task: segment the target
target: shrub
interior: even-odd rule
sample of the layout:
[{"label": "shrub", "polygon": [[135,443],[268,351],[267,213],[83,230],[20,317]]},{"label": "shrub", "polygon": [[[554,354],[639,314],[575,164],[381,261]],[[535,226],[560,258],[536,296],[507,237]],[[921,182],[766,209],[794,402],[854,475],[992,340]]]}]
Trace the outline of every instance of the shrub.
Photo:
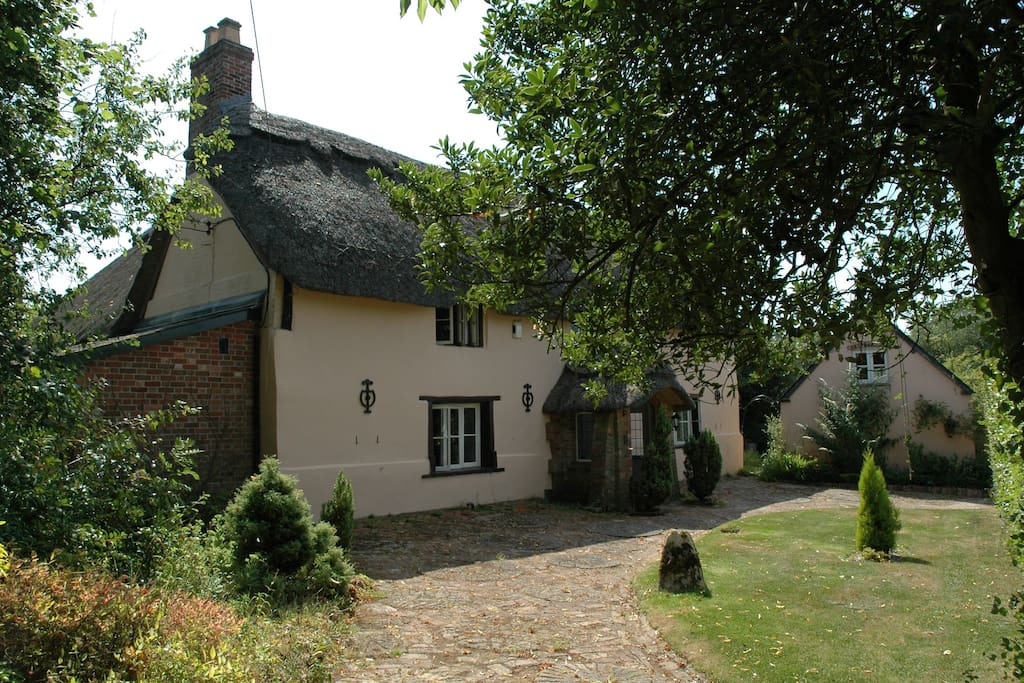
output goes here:
[{"label": "shrub", "polygon": [[42,681],[53,679],[107,680],[109,672],[134,680],[140,662],[135,655],[134,645],[151,630],[157,619],[158,606],[155,594],[95,571],[76,572],[35,560],[13,558],[8,574],[0,583],[0,660],[13,680]]},{"label": "shrub", "polygon": [[101,568],[111,573],[145,581],[152,572],[152,559],[161,553],[165,539],[196,511],[186,501],[191,493],[187,482],[196,477],[191,464],[195,452],[188,443],[180,441],[162,452],[153,433],[180,416],[195,412],[181,403],[173,408],[115,422],[99,418],[90,393],[79,393],[73,398],[84,414],[77,424],[62,424],[60,433],[37,432],[32,438],[0,440],[0,518],[9,523],[0,528],[0,537],[16,554],[52,557],[67,566]]},{"label": "shrub", "polygon": [[265,595],[276,605],[316,595],[333,598],[346,596],[348,582],[353,572],[337,542],[333,527],[324,521],[314,527],[308,505],[294,478],[281,474],[276,459],[268,457],[260,464],[260,471],[243,486],[225,512],[223,520],[225,538],[231,548],[231,571],[236,588],[243,593]]},{"label": "shrub", "polygon": [[884,464],[883,451],[894,442],[885,436],[896,414],[891,408],[883,387],[861,383],[852,371],[847,377],[845,386],[837,391],[823,382],[820,392],[821,408],[817,426],[804,426],[806,437],[812,439],[821,451],[827,455],[832,467],[837,474],[855,474],[860,468],[864,452],[870,448],[877,456],[880,465]]},{"label": "shrub", "polygon": [[337,533],[338,543],[341,547],[347,549],[351,548],[354,525],[354,499],[351,485],[343,470],[340,470],[336,480],[332,495],[321,507],[321,519],[331,524]]},{"label": "shrub", "polygon": [[884,476],[874,459],[873,453],[869,449],[864,456],[858,487],[860,499],[856,537],[856,546],[859,551],[869,549],[889,554],[895,546],[896,534],[901,527],[898,510],[892,503],[889,497]]},{"label": "shrub", "polygon": [[895,480],[930,486],[942,486],[969,487],[987,489],[992,486],[992,471],[987,458],[982,452],[970,457],[946,456],[925,450],[921,444],[913,441],[908,441],[909,470],[900,470],[887,475],[890,481]]},{"label": "shrub", "polygon": [[785,446],[782,424],[778,415],[767,418],[766,425],[766,431],[768,438],[766,451],[761,459],[758,475],[762,481],[813,481],[818,479],[820,474],[817,460],[788,451]]},{"label": "shrub", "polygon": [[640,512],[652,512],[670,496],[672,488],[672,461],[673,453],[671,420],[663,405],[657,410],[649,443],[639,463],[640,468],[629,481],[630,496],[634,509]]},{"label": "shrub", "polygon": [[690,439],[685,446],[686,460],[686,474],[688,490],[699,500],[705,500],[709,498],[720,480],[722,465],[722,459],[720,449],[714,436],[710,431],[704,430],[698,435]]}]

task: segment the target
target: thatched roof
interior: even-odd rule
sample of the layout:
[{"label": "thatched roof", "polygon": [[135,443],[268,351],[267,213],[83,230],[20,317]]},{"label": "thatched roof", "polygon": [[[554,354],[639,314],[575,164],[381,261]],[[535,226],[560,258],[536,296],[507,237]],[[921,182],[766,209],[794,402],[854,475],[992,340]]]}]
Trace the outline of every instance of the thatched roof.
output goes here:
[{"label": "thatched roof", "polygon": [[[393,176],[400,161],[416,161],[349,136],[289,118],[269,114],[246,102],[228,112],[235,149],[216,157],[224,172],[209,182],[224,201],[260,262],[300,287],[323,292],[432,306],[453,304],[454,295],[444,292],[428,293],[420,281],[418,271],[421,238],[415,225],[400,220],[379,188],[368,178],[367,171],[374,166]],[[127,252],[87,282],[87,294],[75,303],[80,307],[89,302],[90,317],[73,321],[69,326],[82,339],[95,335],[106,337],[130,332],[139,321],[156,283],[167,244],[157,231],[149,238],[162,240],[145,258],[138,248]]]},{"label": "thatched roof", "polygon": [[544,402],[543,412],[549,414],[610,411],[625,408],[639,408],[656,395],[666,391],[670,395],[672,403],[692,409],[695,405],[672,371],[665,367],[647,371],[644,386],[629,385],[603,380],[607,393],[596,406],[591,399],[586,396],[584,386],[588,382],[594,379],[600,379],[597,374],[590,371],[575,369],[566,364],[560,377]]},{"label": "thatched roof", "polygon": [[81,342],[93,337],[106,338],[116,336],[130,331],[141,317],[159,273],[161,263],[170,241],[170,234],[159,231],[151,231],[142,237],[142,245],[135,245],[110,263],[86,282],[66,310],[66,317],[62,320],[63,326]]},{"label": "thatched roof", "polygon": [[224,171],[210,183],[220,193],[260,261],[300,287],[323,292],[426,305],[451,304],[452,296],[440,293],[428,294],[417,276],[421,237],[415,225],[399,220],[384,195],[366,174],[374,166],[392,175],[400,162],[413,160],[349,136],[288,118],[272,115],[249,105],[236,108],[230,116],[234,150],[217,158]]}]

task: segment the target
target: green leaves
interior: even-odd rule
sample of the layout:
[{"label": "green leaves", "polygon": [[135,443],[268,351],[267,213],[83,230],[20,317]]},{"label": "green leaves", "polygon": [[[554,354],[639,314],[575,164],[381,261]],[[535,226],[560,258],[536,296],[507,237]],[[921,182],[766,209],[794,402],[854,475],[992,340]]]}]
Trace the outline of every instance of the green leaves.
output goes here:
[{"label": "green leaves", "polygon": [[[428,6],[433,8],[439,15],[449,2],[453,9],[457,9],[461,0],[417,0],[417,14],[420,21],[424,21]],[[401,16],[404,16],[412,4],[412,0],[399,0],[400,10]]]}]

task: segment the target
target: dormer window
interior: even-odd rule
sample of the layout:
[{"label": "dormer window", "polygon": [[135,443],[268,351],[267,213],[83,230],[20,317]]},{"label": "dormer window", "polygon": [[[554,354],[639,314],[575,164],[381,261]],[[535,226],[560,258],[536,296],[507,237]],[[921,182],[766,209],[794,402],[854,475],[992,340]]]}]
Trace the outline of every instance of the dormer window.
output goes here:
[{"label": "dormer window", "polygon": [[481,347],[483,338],[483,306],[471,306],[464,304],[458,304],[452,306],[435,308],[435,338],[437,344],[442,345]]},{"label": "dormer window", "polygon": [[887,365],[886,351],[878,348],[868,348],[860,352],[856,353],[853,359],[858,381],[862,383],[883,383],[887,381]]}]

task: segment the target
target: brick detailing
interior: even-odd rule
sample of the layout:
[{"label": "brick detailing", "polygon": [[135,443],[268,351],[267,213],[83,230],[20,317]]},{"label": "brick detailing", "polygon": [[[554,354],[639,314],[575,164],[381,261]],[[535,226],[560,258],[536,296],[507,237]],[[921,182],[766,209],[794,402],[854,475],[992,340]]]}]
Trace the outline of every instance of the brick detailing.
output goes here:
[{"label": "brick detailing", "polygon": [[216,127],[224,114],[220,104],[238,104],[251,102],[252,64],[255,55],[250,48],[228,39],[222,39],[208,47],[194,59],[191,65],[191,73],[193,80],[205,74],[210,87],[208,91],[197,100],[207,108],[203,115],[189,122],[189,144],[197,133],[208,133]]},{"label": "brick detailing", "polygon": [[611,412],[594,412],[594,432],[590,462],[576,460],[575,414],[552,414],[546,426],[546,435],[552,454],[549,466],[552,484],[551,498],[560,501],[599,507],[606,510],[624,511],[630,509],[629,492],[629,481],[632,474],[632,459],[629,452],[629,410],[619,410]]},{"label": "brick detailing", "polygon": [[181,338],[133,349],[108,357],[87,361],[85,378],[106,382],[100,399],[104,412],[114,418],[137,415],[164,408],[179,400],[201,409],[199,414],[178,420],[160,435],[166,438],[190,437],[203,452],[196,458],[201,490],[210,494],[212,505],[225,500],[255,469],[259,449],[257,410],[258,382],[258,331],[255,321],[245,321]]}]

